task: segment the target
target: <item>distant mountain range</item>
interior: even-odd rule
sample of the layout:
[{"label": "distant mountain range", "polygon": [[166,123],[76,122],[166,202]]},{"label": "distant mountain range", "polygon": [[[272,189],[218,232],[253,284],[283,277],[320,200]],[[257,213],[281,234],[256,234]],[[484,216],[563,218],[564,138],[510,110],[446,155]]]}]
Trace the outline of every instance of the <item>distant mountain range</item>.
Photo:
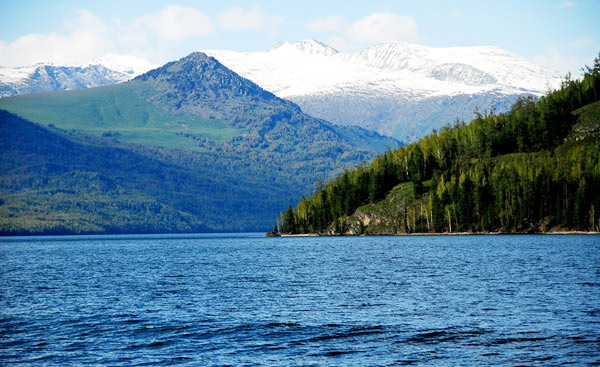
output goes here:
[{"label": "distant mountain range", "polygon": [[[267,52],[239,53],[234,51],[216,50],[204,51],[232,70],[278,96],[296,102],[305,113],[343,126],[358,126],[410,142],[459,118],[469,122],[474,116],[474,111],[493,107],[498,112],[506,111],[520,96],[540,96],[560,86],[561,76],[557,73],[497,47],[466,47],[434,48],[397,42],[379,44],[354,53],[341,53],[333,48],[314,40],[304,40],[293,43],[277,43]],[[61,65],[43,64],[19,68],[0,68],[0,97],[40,92],[75,89],[100,86],[123,82],[158,66],[132,56],[108,55],[83,65]]]},{"label": "distant mountain range", "polygon": [[376,154],[399,145],[398,141],[364,129],[338,126],[305,114],[292,102],[284,100],[231,71],[215,59],[202,53],[193,54],[150,71],[126,82],[102,87],[0,98],[0,109],[8,110],[0,115],[0,189],[0,233],[79,233],[225,231],[267,230],[273,227],[273,216],[296,196],[311,191],[316,180],[329,178],[342,170],[372,159]]},{"label": "distant mountain range", "polygon": [[211,50],[203,51],[216,58],[229,68],[277,95],[295,102],[308,114],[342,125],[356,125],[410,142],[458,118],[468,122],[473,118],[475,109],[483,110],[492,106],[499,112],[506,111],[519,96],[540,96],[560,86],[561,78],[557,73],[497,47],[466,47],[434,48],[398,42],[383,43],[352,53],[341,53],[322,43],[312,40],[304,40],[294,43],[277,43],[267,52],[240,53],[232,51]]},{"label": "distant mountain range", "polygon": [[7,67],[0,67],[0,97],[52,91],[80,89],[108,85],[126,81],[159,66],[133,56],[109,54],[95,59],[88,63],[75,65],[65,65],[44,63],[28,66],[11,68]]}]

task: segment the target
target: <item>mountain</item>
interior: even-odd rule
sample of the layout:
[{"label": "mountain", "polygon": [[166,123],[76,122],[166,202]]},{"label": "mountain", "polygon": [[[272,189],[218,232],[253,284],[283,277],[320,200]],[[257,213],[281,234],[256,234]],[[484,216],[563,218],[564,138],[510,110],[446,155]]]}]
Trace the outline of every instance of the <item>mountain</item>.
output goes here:
[{"label": "mountain", "polygon": [[106,68],[126,75],[130,78],[133,78],[142,74],[152,69],[154,69],[160,66],[149,62],[143,59],[130,55],[107,54],[96,58],[86,64],[87,66],[100,65]]},{"label": "mountain", "polygon": [[[538,97],[560,86],[561,78],[557,73],[497,47],[464,47],[434,48],[397,42],[379,44],[354,53],[341,53],[333,48],[315,40],[302,40],[293,44],[277,42],[268,52],[241,53],[219,50],[204,51],[232,70],[278,96],[296,102],[305,113],[344,126],[357,126],[408,142],[413,141],[459,118],[465,121],[472,119],[476,109],[492,108],[499,112],[506,111],[519,97],[532,95]],[[108,85],[128,80],[158,66],[132,56],[107,55],[82,65],[56,65],[46,64],[17,68],[0,68],[0,97],[50,91],[76,89]]]},{"label": "mountain", "polygon": [[410,142],[459,118],[468,121],[473,118],[475,109],[493,108],[499,112],[506,111],[519,96],[540,96],[560,86],[561,78],[557,73],[497,47],[466,47],[434,48],[397,42],[379,44],[354,53],[341,53],[322,43],[312,40],[304,40],[294,43],[277,43],[267,52],[242,53],[220,50],[204,51],[231,69],[277,95],[295,102],[308,114],[345,126],[359,126]]},{"label": "mountain", "polygon": [[287,203],[292,192],[301,193],[289,178],[267,166],[252,165],[240,156],[164,149],[151,146],[125,144],[109,139],[44,127],[22,119],[5,111],[0,111],[0,234],[156,233],[224,231],[251,231],[263,228],[271,228],[271,220],[277,209],[277,204]]},{"label": "mountain", "polygon": [[158,66],[133,56],[109,54],[95,59],[88,63],[79,65],[73,65],[39,64],[31,66],[11,68],[5,67],[0,67],[0,97],[52,91],[80,89],[114,84],[128,80]]},{"label": "mountain", "polygon": [[600,55],[592,68],[586,66],[583,79],[565,81],[560,88],[538,99],[530,98],[518,100],[508,112],[480,114],[468,124],[459,123],[446,127],[415,142],[379,156],[372,162],[347,171],[324,185],[309,198],[302,197],[295,209],[289,205],[281,230],[287,233],[362,234],[390,234],[460,232],[526,233],[564,231],[600,231],[600,131]]},{"label": "mountain", "polygon": [[0,108],[10,112],[2,114],[2,152],[0,224],[4,222],[3,233],[85,233],[201,231],[245,231],[272,228],[273,215],[294,196],[308,192],[314,183],[371,158],[378,152],[398,146],[397,141],[363,129],[340,127],[304,114],[296,104],[277,97],[231,71],[213,58],[201,53],[193,54],[143,74],[127,82],[103,87],[0,98]]}]

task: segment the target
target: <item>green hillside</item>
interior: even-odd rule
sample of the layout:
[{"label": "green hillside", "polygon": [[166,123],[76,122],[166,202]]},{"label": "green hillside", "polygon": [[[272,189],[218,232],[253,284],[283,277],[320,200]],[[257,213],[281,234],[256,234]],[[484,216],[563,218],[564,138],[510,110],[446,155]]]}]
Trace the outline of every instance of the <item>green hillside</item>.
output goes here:
[{"label": "green hillside", "polygon": [[0,99],[0,107],[9,111],[0,113],[1,170],[0,175],[0,234],[189,232],[194,231],[259,231],[273,227],[273,214],[319,180],[325,179],[399,144],[393,139],[359,129],[344,129],[306,115],[293,103],[281,99],[227,69],[216,60],[200,53],[195,53],[122,84],[82,90],[37,94]]},{"label": "green hillside", "polygon": [[283,233],[369,234],[431,233],[448,232],[532,232],[558,230],[600,231],[600,121],[600,56],[592,68],[587,67],[582,80],[564,80],[562,88],[537,100],[530,98],[518,100],[507,113],[496,114],[492,111],[481,114],[467,125],[459,121],[412,144],[381,155],[368,165],[350,170],[330,181],[308,198],[302,198],[294,210],[291,205],[281,219]]},{"label": "green hillside", "polygon": [[306,172],[325,172],[336,167],[347,166],[373,157],[373,153],[399,146],[397,140],[358,128],[343,128],[306,115],[295,104],[279,98],[229,70],[216,60],[201,53],[194,53],[186,57],[144,74],[129,82],[103,87],[71,91],[34,94],[0,99],[0,108],[31,121],[59,129],[86,133],[122,142],[173,148],[216,152],[244,152],[249,156],[266,155],[292,162]]},{"label": "green hillside", "polygon": [[589,136],[600,136],[600,100],[578,109],[573,112],[574,115],[578,117],[577,121],[567,139],[569,141],[578,141],[584,139]]},{"label": "green hillside", "polygon": [[222,121],[215,119],[205,119],[189,114],[166,111],[141,97],[151,87],[146,83],[133,81],[125,83],[102,87],[60,92],[33,94],[0,99],[0,108],[29,120],[67,130],[71,129],[99,136],[112,137],[120,141],[168,147],[199,149],[199,144],[188,136],[204,137],[217,144],[243,134],[246,130],[228,126]]},{"label": "green hillside", "polygon": [[297,184],[280,173],[250,165],[245,165],[238,155],[217,157],[211,154],[159,149],[140,146],[124,145],[82,134],[70,135],[25,121],[4,111],[0,111],[0,234],[102,233],[149,233],[227,231],[245,231],[270,228],[273,211],[290,200]]}]

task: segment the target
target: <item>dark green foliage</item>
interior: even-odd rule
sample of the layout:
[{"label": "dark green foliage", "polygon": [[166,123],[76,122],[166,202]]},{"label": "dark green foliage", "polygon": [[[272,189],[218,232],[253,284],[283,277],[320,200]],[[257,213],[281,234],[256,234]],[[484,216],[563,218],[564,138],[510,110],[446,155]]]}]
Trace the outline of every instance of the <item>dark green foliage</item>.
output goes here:
[{"label": "dark green foliage", "polygon": [[289,233],[294,234],[298,232],[294,213],[291,205],[289,205],[288,208],[285,213],[284,218],[284,224],[282,230],[285,233]]},{"label": "dark green foliage", "polygon": [[[561,88],[539,99],[527,98],[518,100],[509,112],[501,114],[476,112],[476,118],[468,126],[459,121],[412,144],[381,155],[368,166],[361,166],[345,172],[320,189],[310,199],[302,198],[295,211],[295,221],[306,222],[305,232],[336,233],[343,231],[351,233],[470,232],[504,231],[511,232],[546,231],[552,228],[598,231],[600,199],[600,143],[598,111],[600,91],[600,55],[593,68],[587,68],[582,80],[565,79]],[[415,191],[405,191],[409,181]]]},{"label": "dark green foliage", "polygon": [[40,126],[23,120],[0,110],[0,199],[0,232],[6,234],[47,233],[109,233],[242,231],[267,229],[272,217],[272,213],[291,197],[298,183],[266,166],[248,163],[239,156],[217,156],[207,153],[171,150],[144,146],[133,146],[79,134],[73,136],[57,131],[50,131]]}]

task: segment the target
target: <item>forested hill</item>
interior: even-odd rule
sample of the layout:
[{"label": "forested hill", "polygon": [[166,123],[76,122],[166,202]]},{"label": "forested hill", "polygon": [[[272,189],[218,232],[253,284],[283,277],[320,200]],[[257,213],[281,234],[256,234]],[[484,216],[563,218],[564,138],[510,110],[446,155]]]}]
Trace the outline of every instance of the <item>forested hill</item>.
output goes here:
[{"label": "forested hill", "polygon": [[507,113],[497,114],[492,111],[480,114],[467,125],[457,122],[412,144],[381,155],[370,164],[347,171],[316,191],[311,197],[302,199],[295,208],[289,207],[281,217],[281,230],[287,233],[380,234],[457,232],[532,232],[558,230],[600,231],[600,67],[600,55],[591,67],[586,67],[582,80],[565,79],[561,88],[537,100],[532,98],[518,100]]},{"label": "forested hill", "polygon": [[79,133],[67,133],[55,128],[46,128],[0,110],[0,235],[48,234],[133,233],[205,232],[222,231],[249,231],[267,227],[266,220],[294,190],[294,184],[283,179],[281,174],[269,168],[245,163],[242,156],[204,153],[127,144]]},{"label": "forested hill", "polygon": [[197,231],[262,231],[273,226],[273,214],[319,180],[374,157],[388,146],[397,146],[399,141],[360,129],[346,129],[306,115],[294,104],[277,97],[231,71],[212,58],[200,53],[193,54],[153,70],[129,82],[103,87],[1,98],[0,108],[9,111],[0,113],[0,234],[192,232]]}]

